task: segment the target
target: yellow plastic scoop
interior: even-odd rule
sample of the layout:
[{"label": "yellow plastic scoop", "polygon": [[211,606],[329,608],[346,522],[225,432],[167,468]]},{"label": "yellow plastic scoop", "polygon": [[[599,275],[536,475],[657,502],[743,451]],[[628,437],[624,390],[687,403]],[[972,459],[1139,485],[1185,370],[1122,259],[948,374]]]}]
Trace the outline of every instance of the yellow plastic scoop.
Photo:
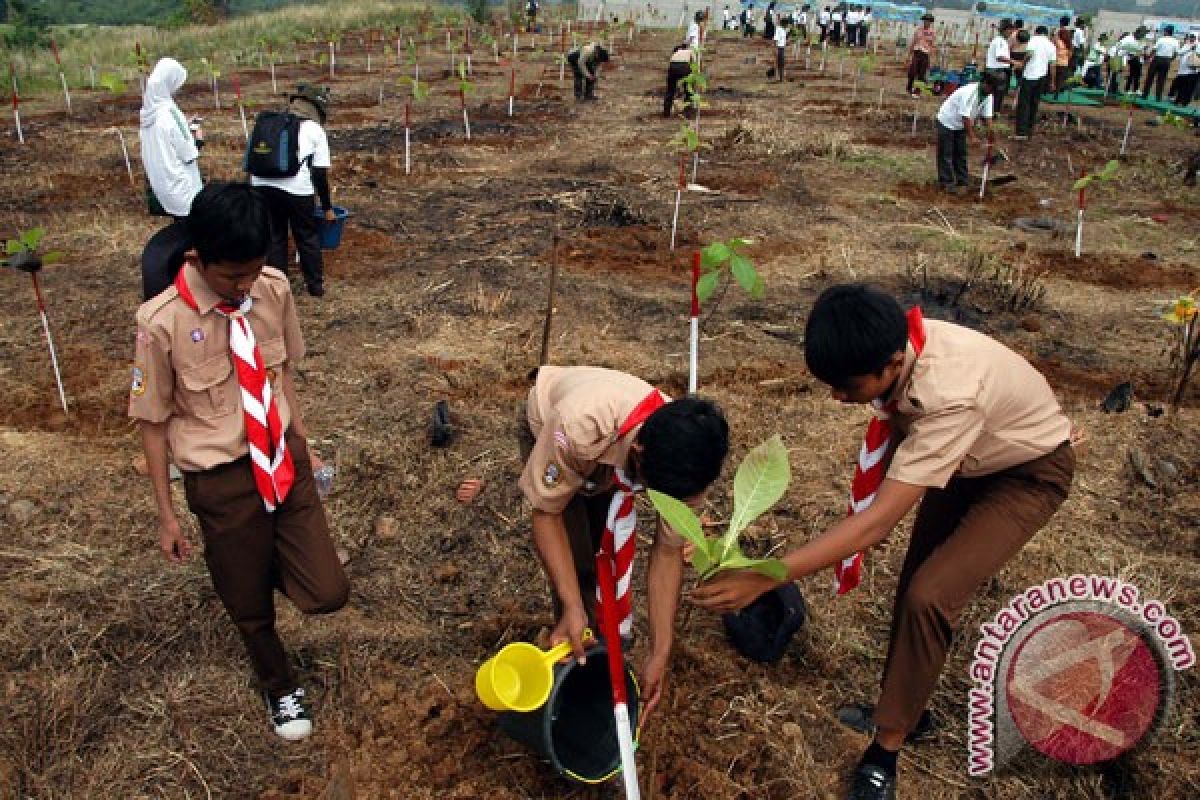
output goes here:
[{"label": "yellow plastic scoop", "polygon": [[[497,711],[529,712],[540,708],[548,700],[554,681],[554,665],[572,652],[570,642],[563,642],[546,652],[529,643],[519,642],[508,645],[481,666],[477,672],[475,682],[477,694],[487,708]],[[591,630],[584,630],[584,641],[592,639]]]}]

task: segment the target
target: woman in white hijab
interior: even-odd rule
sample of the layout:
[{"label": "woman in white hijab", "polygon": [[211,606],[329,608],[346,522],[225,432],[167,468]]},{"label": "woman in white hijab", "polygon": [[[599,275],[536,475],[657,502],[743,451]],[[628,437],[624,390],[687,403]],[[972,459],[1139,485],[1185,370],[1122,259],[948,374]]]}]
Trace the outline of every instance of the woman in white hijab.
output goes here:
[{"label": "woman in white hijab", "polygon": [[193,198],[203,187],[197,162],[203,141],[203,132],[198,127],[194,137],[185,118],[172,97],[187,80],[187,70],[173,58],[162,58],[157,62],[146,84],[140,116],[140,136],[142,160],[153,196],[166,213],[178,219],[188,215]]}]

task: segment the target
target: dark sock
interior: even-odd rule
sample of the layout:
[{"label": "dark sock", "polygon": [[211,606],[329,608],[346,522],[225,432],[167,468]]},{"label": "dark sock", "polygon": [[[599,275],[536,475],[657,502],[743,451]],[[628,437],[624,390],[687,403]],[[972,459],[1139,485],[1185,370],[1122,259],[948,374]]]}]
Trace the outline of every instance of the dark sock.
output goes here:
[{"label": "dark sock", "polygon": [[888,751],[880,745],[877,740],[873,740],[861,759],[860,763],[865,764],[869,764],[880,767],[887,771],[891,775],[896,775],[898,751]]}]

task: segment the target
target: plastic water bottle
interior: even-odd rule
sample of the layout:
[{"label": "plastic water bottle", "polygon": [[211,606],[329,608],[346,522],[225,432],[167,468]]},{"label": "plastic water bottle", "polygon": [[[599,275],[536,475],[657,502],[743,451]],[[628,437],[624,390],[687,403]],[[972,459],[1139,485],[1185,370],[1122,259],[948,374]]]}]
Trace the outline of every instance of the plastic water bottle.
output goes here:
[{"label": "plastic water bottle", "polygon": [[318,495],[322,500],[328,497],[332,489],[335,472],[335,468],[330,465],[324,465],[314,471],[314,477]]}]

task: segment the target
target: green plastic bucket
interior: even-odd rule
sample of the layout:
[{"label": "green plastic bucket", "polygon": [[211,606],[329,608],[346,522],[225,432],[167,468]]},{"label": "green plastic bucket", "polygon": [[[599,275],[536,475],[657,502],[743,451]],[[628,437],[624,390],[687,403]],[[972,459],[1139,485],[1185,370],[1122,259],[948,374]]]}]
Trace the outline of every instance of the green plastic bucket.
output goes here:
[{"label": "green plastic bucket", "polygon": [[[538,710],[526,713],[505,712],[500,715],[500,729],[514,739],[530,747],[547,759],[560,775],[575,782],[593,784],[606,782],[620,771],[621,761],[614,717],[606,647],[601,644],[589,649],[586,665],[581,666],[573,659],[555,666],[554,684],[547,702]],[[625,670],[629,717],[637,740],[640,702],[639,689],[634,674],[626,663]]]}]

